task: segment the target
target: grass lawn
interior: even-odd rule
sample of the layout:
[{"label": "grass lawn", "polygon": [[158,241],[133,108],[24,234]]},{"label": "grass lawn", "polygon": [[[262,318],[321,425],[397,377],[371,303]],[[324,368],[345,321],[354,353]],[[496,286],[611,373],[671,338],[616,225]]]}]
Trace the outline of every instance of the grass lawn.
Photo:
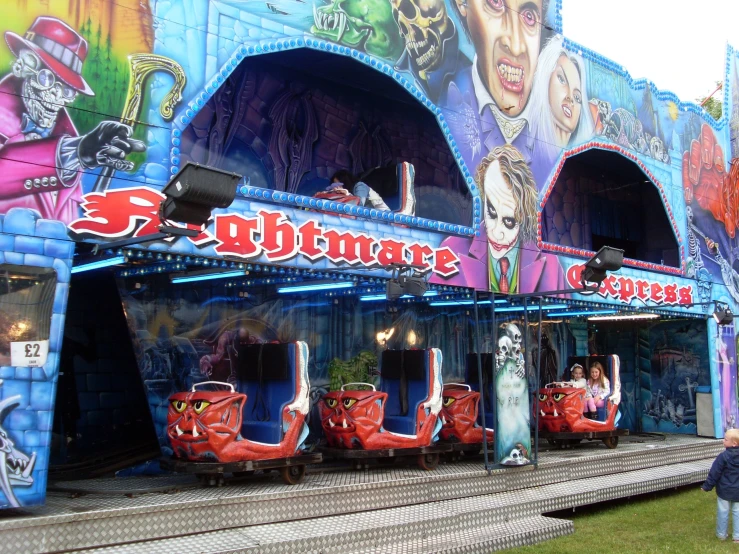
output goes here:
[{"label": "grass lawn", "polygon": [[560,512],[548,515],[573,520],[575,532],[570,535],[528,547],[515,549],[515,552],[536,554],[561,553],[569,554],[611,552],[620,554],[626,552],[642,553],[663,552],[688,553],[710,553],[739,552],[739,545],[731,542],[731,526],[728,542],[722,542],[715,538],[716,492],[705,493],[695,484],[689,487],[640,496],[619,501],[577,508],[576,512]]}]

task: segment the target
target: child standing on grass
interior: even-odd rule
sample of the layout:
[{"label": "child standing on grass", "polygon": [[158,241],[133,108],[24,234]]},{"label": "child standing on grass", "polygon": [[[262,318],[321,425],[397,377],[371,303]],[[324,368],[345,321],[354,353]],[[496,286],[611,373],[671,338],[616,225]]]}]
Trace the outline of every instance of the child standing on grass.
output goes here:
[{"label": "child standing on grass", "polygon": [[730,510],[733,517],[733,542],[739,543],[739,430],[731,429],[726,431],[723,441],[726,450],[719,455],[713,463],[707,479],[702,486],[703,491],[709,491],[716,486],[717,498],[717,516],[716,535],[721,540],[725,540],[728,535],[728,519]]}]

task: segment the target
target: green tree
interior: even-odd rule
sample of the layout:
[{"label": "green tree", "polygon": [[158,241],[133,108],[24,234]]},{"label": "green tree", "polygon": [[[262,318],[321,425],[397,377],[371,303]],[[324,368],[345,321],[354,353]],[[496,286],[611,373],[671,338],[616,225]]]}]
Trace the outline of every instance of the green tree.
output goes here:
[{"label": "green tree", "polygon": [[723,83],[719,81],[716,82],[717,90],[709,97],[705,96],[696,99],[697,103],[703,107],[715,120],[719,120],[722,115],[723,102],[722,97],[719,93],[722,89]]}]

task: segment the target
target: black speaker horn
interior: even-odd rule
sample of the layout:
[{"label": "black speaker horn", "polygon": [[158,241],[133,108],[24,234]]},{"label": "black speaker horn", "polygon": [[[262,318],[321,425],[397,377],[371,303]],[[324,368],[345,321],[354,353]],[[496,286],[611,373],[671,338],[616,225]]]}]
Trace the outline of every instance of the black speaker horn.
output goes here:
[{"label": "black speaker horn", "polygon": [[169,182],[162,191],[166,198],[161,204],[159,215],[161,220],[168,220],[202,226],[207,223],[214,208],[225,208],[231,205],[236,195],[236,187],[242,176],[232,173],[188,162]]},{"label": "black speaker horn", "polygon": [[600,283],[604,280],[608,271],[617,271],[623,266],[623,260],[624,250],[619,249],[607,246],[603,246],[591,259],[586,262],[582,277],[582,282]]}]

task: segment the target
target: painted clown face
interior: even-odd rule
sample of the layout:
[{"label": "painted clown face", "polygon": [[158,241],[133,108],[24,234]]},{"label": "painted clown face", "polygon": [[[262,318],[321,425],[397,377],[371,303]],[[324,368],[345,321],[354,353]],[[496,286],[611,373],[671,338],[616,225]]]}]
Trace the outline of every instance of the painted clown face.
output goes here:
[{"label": "painted clown face", "polygon": [[487,169],[483,183],[485,194],[485,208],[484,213],[485,225],[491,256],[495,259],[499,259],[508,254],[515,245],[518,239],[521,224],[516,219],[516,201],[511,188],[502,175],[499,161],[494,161]]},{"label": "painted clown face", "polygon": [[501,109],[510,116],[518,116],[525,107],[529,98],[539,55],[543,15],[542,0],[456,0],[460,14],[464,18],[477,55],[477,68],[483,82],[492,98]]}]

